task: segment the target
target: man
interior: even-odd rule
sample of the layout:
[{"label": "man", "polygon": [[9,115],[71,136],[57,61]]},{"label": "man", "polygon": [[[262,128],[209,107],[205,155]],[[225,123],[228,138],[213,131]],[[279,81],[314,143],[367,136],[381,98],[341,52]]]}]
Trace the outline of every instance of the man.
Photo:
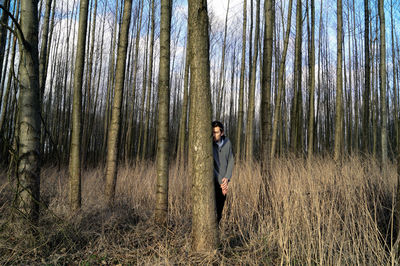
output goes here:
[{"label": "man", "polygon": [[234,161],[232,149],[232,145],[230,141],[224,134],[224,128],[222,123],[218,121],[212,122],[213,140],[213,147],[214,169],[214,174],[215,192],[218,224],[222,217],[222,213],[228,190],[229,186],[229,182],[231,178]]}]

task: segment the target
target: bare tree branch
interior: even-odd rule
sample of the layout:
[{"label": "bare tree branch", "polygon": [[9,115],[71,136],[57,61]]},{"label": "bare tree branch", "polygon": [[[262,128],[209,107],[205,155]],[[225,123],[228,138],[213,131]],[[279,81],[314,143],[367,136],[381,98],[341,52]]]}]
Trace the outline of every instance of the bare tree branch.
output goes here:
[{"label": "bare tree branch", "polygon": [[2,22],[3,27],[4,26],[16,35],[20,41],[24,46],[29,46],[26,41],[23,34],[22,30],[19,23],[15,17],[1,4],[0,5],[0,9],[4,9],[3,10],[11,19],[15,25],[18,31],[19,32],[17,32],[8,26],[3,24]]}]

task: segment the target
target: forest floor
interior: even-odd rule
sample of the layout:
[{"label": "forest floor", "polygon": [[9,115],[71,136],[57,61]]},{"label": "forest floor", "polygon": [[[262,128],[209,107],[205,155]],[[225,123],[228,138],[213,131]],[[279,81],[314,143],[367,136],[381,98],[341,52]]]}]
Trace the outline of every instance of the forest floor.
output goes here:
[{"label": "forest floor", "polygon": [[308,166],[304,159],[286,158],[274,160],[269,185],[263,186],[259,163],[238,163],[235,167],[220,227],[221,246],[214,254],[200,254],[191,252],[191,215],[190,178],[187,173],[172,165],[170,173],[169,198],[169,219],[167,229],[154,225],[153,218],[156,172],[154,163],[142,163],[136,166],[119,166],[115,205],[113,209],[107,208],[103,197],[104,179],[104,168],[85,169],[82,174],[82,211],[72,216],[68,213],[68,180],[67,167],[59,170],[55,167],[43,167],[41,174],[41,218],[38,226],[34,228],[35,237],[29,238],[16,232],[16,226],[11,222],[13,193],[4,170],[0,175],[0,264],[81,264],[85,265],[152,264],[260,264],[275,265],[280,264],[357,265],[384,265],[395,263],[390,238],[394,233],[390,226],[393,215],[393,204],[397,179],[395,165],[389,165],[387,173],[383,174],[377,162],[372,158],[348,157],[339,169],[332,159],[318,157]]}]

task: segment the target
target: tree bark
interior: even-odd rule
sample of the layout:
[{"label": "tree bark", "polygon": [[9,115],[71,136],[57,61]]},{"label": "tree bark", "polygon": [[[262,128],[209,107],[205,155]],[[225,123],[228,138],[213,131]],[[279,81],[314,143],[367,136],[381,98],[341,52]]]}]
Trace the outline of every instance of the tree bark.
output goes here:
[{"label": "tree bark", "polygon": [[236,156],[237,160],[240,160],[241,156],[242,129],[243,125],[244,113],[244,103],[243,105],[244,95],[245,70],[246,43],[246,32],[247,26],[246,28],[247,20],[247,0],[243,0],[243,19],[242,42],[242,53],[241,64],[239,92],[238,116],[238,121],[236,137]]},{"label": "tree bark", "polygon": [[302,120],[302,85],[301,87],[302,79],[302,51],[301,53],[302,45],[302,5],[301,0],[297,0],[296,9],[296,28],[295,49],[294,72],[294,87],[292,100],[291,119],[291,142],[292,151],[296,153],[300,153],[302,149],[302,127],[303,129]]},{"label": "tree bark", "polygon": [[334,159],[337,163],[342,158],[343,146],[343,102],[342,79],[342,44],[343,40],[342,33],[343,24],[342,13],[342,0],[338,0],[337,3],[337,62],[336,73],[337,77],[336,78],[336,104],[335,127],[335,138]]},{"label": "tree bark", "polygon": [[[284,42],[284,46],[281,60],[280,61],[278,79],[278,89],[275,106],[274,113],[275,117],[274,118],[272,134],[271,147],[271,156],[270,154],[271,160],[275,155],[277,143],[277,138],[278,128],[280,120],[281,110],[281,103],[282,93],[284,93],[284,79],[285,65],[288,46],[291,26],[292,8],[292,4],[293,0],[289,0],[289,7],[287,25],[285,37]],[[281,130],[280,134],[282,135],[284,134]]]},{"label": "tree bark", "polygon": [[386,92],[386,52],[385,29],[385,23],[384,4],[384,0],[378,0],[379,8],[378,6],[379,11],[380,31],[380,63],[379,67],[380,73],[380,101],[381,123],[381,157],[382,155],[381,161],[384,170],[386,168],[387,160],[387,125]]},{"label": "tree bark", "polygon": [[267,0],[264,4],[264,12],[265,26],[263,54],[262,75],[261,103],[261,116],[262,150],[261,154],[262,161],[269,161],[271,152],[270,134],[271,130],[271,98],[272,76],[271,69],[272,71],[272,63],[273,59],[272,55],[273,51],[273,38],[275,18],[275,0]]},{"label": "tree bark", "polygon": [[5,90],[4,97],[2,100],[2,106],[0,118],[0,133],[4,134],[4,124],[6,120],[6,115],[9,111],[8,110],[8,106],[9,98],[11,90],[11,86],[12,82],[14,79],[13,74],[14,76],[14,65],[16,49],[16,43],[17,39],[18,38],[14,37],[12,46],[11,59],[10,67],[9,72],[7,83]]},{"label": "tree bark", "polygon": [[39,75],[40,93],[41,101],[43,101],[47,70],[46,66],[47,58],[48,39],[49,31],[50,14],[52,2],[52,0],[46,0],[46,8],[44,20],[43,24],[43,28],[41,46],[39,62]]},{"label": "tree bark", "polygon": [[148,91],[145,112],[145,121],[143,137],[143,147],[141,157],[142,161],[146,158],[148,150],[148,134],[150,122],[150,108],[152,92],[153,82],[153,63],[154,43],[155,21],[155,5],[154,0],[152,0],[151,3],[151,8],[152,12],[151,19],[151,23],[150,44],[149,67],[149,75],[147,79],[148,84],[147,85],[147,93]]},{"label": "tree bark", "polygon": [[90,125],[89,126],[90,120],[90,114],[92,102],[92,79],[95,79],[92,76],[94,61],[94,48],[96,32],[97,10],[97,5],[98,1],[96,0],[94,2],[93,18],[92,27],[90,35],[91,38],[89,51],[89,56],[87,66],[88,70],[86,76],[87,83],[86,84],[86,94],[87,92],[86,99],[86,106],[84,109],[84,113],[85,117],[83,121],[83,127],[82,144],[83,150],[82,159],[82,163],[85,167],[87,164],[88,147],[90,135],[88,133]]},{"label": "tree bark", "polygon": [[355,90],[354,111],[354,127],[354,148],[357,153],[358,153],[360,145],[359,144],[359,83],[360,77],[358,63],[359,65],[358,58],[358,42],[356,36],[356,24],[355,12],[356,14],[355,5],[355,1],[353,0],[352,4],[353,6],[352,12],[353,30],[353,43],[355,55],[354,62],[355,60],[355,87],[354,92]]},{"label": "tree bark", "polygon": [[222,116],[224,115],[220,113],[226,111],[222,108],[223,104],[223,98],[225,83],[224,77],[225,69],[225,64],[226,46],[226,42],[228,23],[227,25],[229,10],[230,0],[228,0],[227,9],[225,18],[224,31],[224,36],[222,50],[221,66],[218,85],[217,90],[218,88],[217,105],[216,112],[216,116],[217,120],[221,120]]},{"label": "tree bark", "polygon": [[369,109],[370,87],[370,59],[369,44],[370,46],[369,39],[369,8],[368,6],[369,0],[364,0],[364,42],[365,64],[365,72],[364,76],[365,80],[364,82],[363,115],[363,134],[362,138],[363,144],[363,149],[364,153],[368,153],[369,149],[369,126],[370,122],[369,115],[370,110]]},{"label": "tree bark", "polygon": [[254,54],[252,59],[253,61],[251,69],[251,74],[250,79],[251,77],[249,92],[249,97],[248,101],[249,101],[248,107],[246,133],[247,138],[246,139],[246,160],[253,160],[254,144],[254,140],[255,132],[254,127],[255,105],[255,94],[256,82],[257,60],[258,56],[259,36],[260,6],[260,0],[257,0],[256,5],[256,23],[255,27],[254,48]]},{"label": "tree bark", "polygon": [[190,38],[187,38],[186,49],[186,54],[184,74],[184,82],[183,86],[184,91],[183,100],[182,110],[179,125],[178,148],[177,161],[180,167],[185,164],[186,156],[186,135],[187,129],[186,127],[188,115],[188,94],[189,80],[190,58],[190,54],[189,50],[190,44]]},{"label": "tree bark", "polygon": [[87,23],[89,0],[80,0],[79,19],[78,40],[75,66],[74,81],[74,96],[73,98],[72,123],[71,144],[69,162],[69,175],[70,179],[69,184],[69,188],[70,207],[72,211],[78,211],[81,207],[81,152],[82,114],[82,90],[84,66],[85,52],[86,41]]},{"label": "tree bark", "polygon": [[[146,46],[143,62],[144,61],[143,69],[142,82],[142,97],[140,110],[139,121],[139,132],[137,148],[136,161],[137,162],[140,160],[141,156],[141,152],[143,144],[143,129],[144,125],[143,120],[145,113],[144,109],[145,107],[145,103],[147,91],[148,88],[146,86],[147,82],[148,54],[149,47],[148,43],[149,41],[150,23],[151,25],[150,20],[149,20],[147,28],[146,41],[145,40]],[[150,16],[151,8],[150,10],[149,8],[149,18]]]},{"label": "tree bark", "polygon": [[206,0],[189,0],[189,32],[191,40],[190,42],[192,58],[191,69],[191,91],[194,95],[193,99],[196,101],[191,119],[195,118],[195,125],[192,144],[194,148],[193,162],[192,205],[192,246],[194,251],[199,252],[201,251],[210,252],[214,251],[219,245],[219,239],[217,227],[213,173],[213,160],[211,140],[210,136],[211,124],[211,102],[210,79],[209,44],[209,35],[208,31],[209,27]]},{"label": "tree bark", "polygon": [[22,33],[18,33],[19,42],[20,60],[19,75],[20,87],[18,103],[19,108],[17,137],[18,149],[17,195],[18,199],[18,209],[20,214],[20,218],[23,224],[27,220],[35,224],[38,220],[39,216],[40,174],[40,114],[39,91],[39,70],[38,47],[38,16],[37,12],[38,2],[37,0],[31,1],[21,1],[21,14],[20,25]]},{"label": "tree bark", "polygon": [[314,147],[313,148],[314,141],[314,114],[315,80],[315,1],[311,0],[311,42],[309,45],[309,73],[310,77],[309,86],[309,109],[308,142],[308,159],[310,163],[313,157]]},{"label": "tree bark", "polygon": [[108,69],[107,86],[107,93],[105,106],[104,121],[104,132],[102,148],[103,152],[102,153],[103,157],[106,152],[108,140],[107,140],[111,115],[111,104],[113,92],[115,77],[114,79],[115,73],[115,51],[117,40],[118,25],[119,5],[120,0],[117,0],[116,3],[114,27],[112,31],[112,39],[110,53],[110,57]]},{"label": "tree bark", "polygon": [[131,158],[133,151],[133,130],[134,122],[135,104],[136,90],[136,86],[138,67],[139,44],[140,38],[141,29],[142,21],[143,8],[144,4],[143,1],[139,1],[140,10],[140,14],[138,20],[136,36],[135,44],[134,65],[132,87],[132,111],[129,117],[128,127],[127,134],[127,138],[125,150],[126,154],[125,159],[125,161],[128,161],[130,157]]},{"label": "tree bark", "polygon": [[[6,0],[1,4],[3,4],[4,10],[2,11],[2,15],[0,19],[0,83],[4,82],[1,77],[2,77],[2,73],[6,71],[6,68],[3,69],[3,63],[5,56],[5,50],[7,38],[7,28],[1,25],[8,25],[9,16],[5,11],[9,11],[10,5],[10,0]],[[0,97],[0,102],[2,99],[2,97]],[[1,107],[1,102],[0,105]]]},{"label": "tree bark", "polygon": [[155,218],[157,224],[166,225],[168,216],[168,196],[169,164],[169,119],[170,85],[169,79],[170,71],[170,41],[172,0],[161,0],[160,33],[160,56],[159,73],[158,112],[157,134],[158,139],[157,148],[157,186],[156,199]]},{"label": "tree bark", "polygon": [[118,158],[119,151],[118,150],[120,136],[121,122],[121,112],[123,95],[125,76],[125,72],[127,53],[129,30],[131,18],[132,0],[124,0],[124,8],[121,28],[117,53],[116,71],[114,95],[112,109],[112,113],[109,130],[108,129],[107,146],[106,177],[106,182],[105,193],[108,204],[112,206],[114,199],[117,176]]}]

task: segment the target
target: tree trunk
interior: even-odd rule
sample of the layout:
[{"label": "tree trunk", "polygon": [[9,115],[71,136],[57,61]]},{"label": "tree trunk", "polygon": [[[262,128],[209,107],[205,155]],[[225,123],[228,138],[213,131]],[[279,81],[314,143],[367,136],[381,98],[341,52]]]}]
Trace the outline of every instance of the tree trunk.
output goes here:
[{"label": "tree trunk", "polygon": [[93,77],[92,76],[94,61],[93,62],[94,51],[94,47],[96,32],[97,4],[97,0],[95,0],[94,4],[92,28],[90,35],[91,38],[89,51],[89,56],[87,66],[88,68],[86,78],[87,81],[86,86],[86,94],[87,92],[86,101],[86,108],[84,108],[84,113],[85,117],[83,121],[83,127],[82,144],[83,150],[82,159],[82,163],[85,167],[87,164],[87,153],[90,134],[89,136],[88,134],[90,118],[90,113],[92,102],[92,81]]},{"label": "tree trunk", "polygon": [[387,160],[387,125],[386,92],[386,52],[385,29],[385,23],[384,4],[384,0],[378,0],[379,17],[380,25],[380,57],[379,55],[380,61],[379,67],[380,73],[380,101],[381,123],[381,157],[382,155],[381,161],[384,170],[386,168]]},{"label": "tree trunk", "polygon": [[170,87],[169,83],[170,67],[170,41],[172,0],[161,0],[160,33],[160,53],[159,76],[159,83],[158,102],[159,106],[158,111],[157,135],[158,140],[157,147],[157,187],[156,198],[155,219],[158,224],[166,225],[168,214],[168,201],[169,157],[169,117]]},{"label": "tree trunk", "polygon": [[38,4],[37,0],[31,1],[21,1],[21,14],[20,25],[23,36],[19,32],[18,36],[19,40],[20,61],[19,74],[20,87],[18,105],[19,107],[17,136],[18,148],[18,163],[17,182],[18,186],[16,191],[18,199],[18,208],[22,225],[27,220],[35,224],[38,220],[39,216],[40,174],[40,114],[39,91],[39,70],[38,47],[38,16],[37,12]]},{"label": "tree trunk", "polygon": [[[40,96],[41,108],[44,108],[44,97],[45,87],[47,72],[47,59],[49,30],[50,16],[52,0],[46,0],[46,8],[43,26],[42,38],[41,45],[39,61],[39,76]],[[47,125],[43,123],[43,127],[41,133],[41,153],[44,154],[45,136],[45,130],[44,130]],[[43,109],[42,112],[43,114]]]},{"label": "tree trunk", "polygon": [[249,92],[249,96],[248,113],[246,131],[246,160],[253,160],[254,144],[254,140],[255,132],[254,127],[255,105],[255,97],[256,79],[257,63],[259,40],[259,24],[260,18],[259,20],[260,14],[260,0],[257,0],[256,7],[256,21],[254,43],[254,54],[252,59],[253,61],[251,69],[251,74],[250,79],[251,77]]},{"label": "tree trunk", "polygon": [[87,22],[89,0],[80,0],[79,19],[78,40],[75,66],[74,81],[74,95],[73,99],[72,124],[71,143],[69,163],[70,191],[70,207],[72,211],[78,211],[81,207],[81,140],[82,126],[81,122],[82,110],[82,88],[84,67],[85,51],[86,42]]},{"label": "tree trunk", "polygon": [[[284,46],[281,60],[280,61],[279,71],[278,78],[278,89],[275,106],[274,113],[275,117],[274,118],[272,134],[271,147],[271,152],[270,156],[272,160],[275,154],[277,144],[278,128],[280,120],[281,112],[281,104],[282,100],[281,99],[284,92],[284,79],[285,65],[288,46],[291,26],[292,8],[292,4],[293,0],[290,0],[289,3],[288,17],[285,37],[284,42]],[[280,134],[283,135],[283,130],[281,130]]]},{"label": "tree trunk", "polygon": [[[395,112],[394,118],[395,128],[396,144],[397,156],[396,154],[397,164],[397,189],[396,193],[395,212],[395,221],[398,221],[395,225],[395,229],[397,230],[397,235],[396,239],[397,244],[396,251],[396,257],[399,258],[400,254],[400,196],[400,138],[399,125],[398,102],[398,91],[396,77],[396,72],[398,71],[393,71],[394,101],[395,106],[394,107],[394,114]],[[391,0],[391,27],[392,49],[392,63],[395,67],[395,49],[393,32],[394,28],[393,13],[393,4]]]},{"label": "tree trunk", "polygon": [[[3,12],[2,10],[2,15],[0,19],[0,83],[3,83],[2,75],[3,71],[6,72],[6,68],[3,69],[3,63],[5,56],[5,50],[7,38],[7,28],[1,25],[8,25],[9,16],[8,15],[6,11],[9,11],[10,5],[10,0],[5,0],[2,4],[4,8]],[[1,96],[0,99],[0,103],[2,99],[2,97]],[[1,107],[1,102],[0,105]]]},{"label": "tree trunk", "polygon": [[342,79],[342,44],[343,40],[342,33],[343,24],[342,13],[342,0],[338,0],[337,3],[337,64],[336,73],[337,77],[336,78],[336,104],[335,127],[335,140],[334,159],[337,163],[342,158],[343,146],[343,138],[342,140],[343,132],[343,102]]},{"label": "tree trunk", "polygon": [[188,113],[188,92],[189,80],[190,58],[190,54],[189,50],[190,44],[190,38],[187,38],[186,49],[186,54],[184,74],[184,79],[183,90],[184,88],[183,102],[181,115],[179,125],[178,147],[177,162],[180,167],[185,164],[186,156],[186,136],[187,128],[186,128]]},{"label": "tree trunk", "polygon": [[43,28],[41,46],[39,64],[39,75],[40,93],[41,101],[43,101],[47,70],[46,66],[47,58],[48,39],[49,31],[50,14],[52,2],[52,0],[46,0],[46,10],[43,24]]},{"label": "tree trunk", "polygon": [[394,33],[395,23],[393,19],[393,4],[392,0],[391,1],[391,7],[390,11],[391,19],[391,38],[392,54],[393,76],[393,91],[394,115],[393,119],[394,121],[394,127],[395,145],[397,153],[398,154],[400,154],[400,153],[397,147],[399,147],[400,143],[399,128],[399,124],[398,103],[398,90],[396,76],[396,69],[395,61],[396,55],[395,50]]},{"label": "tree trunk", "polygon": [[370,122],[369,115],[370,110],[369,109],[370,87],[370,63],[369,44],[370,46],[369,39],[369,9],[368,4],[369,0],[364,0],[364,28],[365,26],[364,32],[365,66],[365,73],[364,77],[365,79],[364,83],[363,114],[363,134],[362,138],[363,142],[363,149],[364,153],[368,153],[369,149],[369,126]]},{"label": "tree trunk", "polygon": [[142,21],[143,8],[144,4],[142,0],[139,3],[140,10],[140,14],[138,20],[136,36],[135,44],[134,65],[132,87],[132,111],[130,114],[129,118],[127,134],[127,138],[125,150],[126,154],[125,159],[126,163],[131,157],[133,152],[133,130],[134,122],[135,104],[136,90],[136,86],[138,67],[139,44],[140,38],[141,29]]},{"label": "tree trunk", "polygon": [[355,125],[354,130],[354,148],[356,152],[358,152],[360,147],[359,142],[359,81],[360,77],[358,65],[358,44],[356,36],[356,27],[355,20],[356,22],[355,15],[356,12],[355,7],[355,1],[353,0],[352,4],[353,4],[352,14],[353,28],[353,43],[355,55],[354,61],[355,59],[355,88],[354,113],[355,111],[354,117],[354,121]]},{"label": "tree trunk", "polygon": [[243,19],[242,42],[242,57],[241,64],[239,92],[238,121],[236,137],[236,156],[237,160],[240,160],[241,156],[242,129],[243,125],[244,113],[244,108],[243,104],[244,96],[244,92],[245,70],[245,66],[246,44],[246,32],[247,26],[246,28],[247,20],[247,0],[243,0]]},{"label": "tree trunk", "polygon": [[148,148],[148,134],[150,122],[150,108],[152,92],[153,82],[153,63],[154,43],[155,21],[155,11],[154,0],[152,0],[151,3],[151,8],[152,12],[151,19],[151,27],[150,40],[149,71],[149,75],[147,79],[147,92],[148,92],[147,96],[147,100],[145,110],[145,120],[143,138],[143,146],[141,157],[142,160],[146,159]]},{"label": "tree trunk", "polygon": [[314,141],[314,104],[315,90],[315,0],[311,0],[311,42],[309,45],[309,80],[310,78],[309,85],[309,109],[308,142],[308,159],[310,163],[313,157],[314,147],[313,148]]},{"label": "tree trunk", "polygon": [[132,0],[124,0],[124,8],[121,28],[117,53],[116,72],[115,81],[115,86],[112,109],[112,114],[108,132],[107,143],[106,177],[106,182],[105,193],[108,204],[112,205],[114,200],[116,183],[117,178],[118,156],[119,153],[118,148],[120,136],[121,120],[121,112],[123,95],[125,76],[125,72],[127,53],[129,30],[131,18]]},{"label": "tree trunk", "polygon": [[213,170],[213,161],[212,148],[210,136],[211,124],[211,102],[210,79],[209,42],[207,4],[206,0],[189,0],[189,23],[191,54],[192,54],[190,91],[195,95],[192,99],[196,100],[191,118],[195,120],[196,127],[192,128],[193,132],[193,145],[194,149],[193,160],[194,161],[193,168],[192,199],[192,246],[194,251],[199,252],[201,251],[210,252],[214,251],[219,245],[219,239],[217,227]]},{"label": "tree trunk", "polygon": [[[84,152],[88,153],[92,150],[90,146],[98,147],[95,145],[90,145],[91,139],[92,137],[92,140],[93,144],[96,140],[96,138],[92,136],[92,133],[95,126],[95,120],[97,112],[98,105],[101,106],[101,104],[98,104],[98,98],[100,86],[100,82],[102,77],[103,57],[104,34],[105,21],[103,19],[102,25],[100,47],[100,54],[98,60],[99,68],[97,72],[98,73],[98,77],[96,87],[96,91],[95,95],[93,113],[91,117],[90,115],[90,121],[88,122],[89,126],[88,131],[88,139],[87,141],[89,142],[88,147],[89,147],[87,151]],[[105,2],[104,10],[107,10],[107,2]],[[96,153],[94,153],[94,161],[96,158]],[[102,133],[106,134],[106,131]],[[98,150],[101,151],[100,147]],[[94,147],[94,151],[96,151],[95,149]],[[98,154],[97,157],[99,157]]]},{"label": "tree trunk", "polygon": [[275,18],[275,0],[267,0],[264,4],[264,10],[265,26],[263,54],[262,73],[261,103],[261,130],[262,136],[261,147],[262,149],[261,154],[262,162],[266,162],[269,161],[270,151],[270,146],[271,118],[271,98],[272,76],[271,69],[272,71],[273,51],[273,38]]},{"label": "tree trunk", "polygon": [[301,53],[302,45],[302,5],[301,0],[297,0],[296,9],[296,30],[295,49],[294,72],[294,87],[292,100],[291,119],[291,143],[292,151],[298,154],[302,151],[302,129],[303,128],[302,121],[302,90],[301,86],[302,78],[302,51]]},{"label": "tree trunk", "polygon": [[9,96],[11,91],[11,87],[12,81],[15,79],[13,78],[14,72],[14,65],[16,49],[16,43],[17,39],[18,38],[14,37],[12,47],[11,61],[10,66],[8,78],[6,87],[5,89],[4,98],[0,100],[2,100],[3,104],[1,105],[2,107],[0,118],[0,133],[4,134],[4,124],[6,120],[6,115],[8,112],[8,106]]},{"label": "tree trunk", "polygon": [[[378,68],[377,64],[378,60],[374,60],[374,57],[377,57],[377,50],[376,46],[377,38],[372,42],[374,43],[371,49],[372,51],[372,56],[371,61],[373,65],[372,73],[372,77],[373,77],[371,86],[373,95],[371,110],[372,122],[372,153],[374,158],[377,159],[378,133],[378,122],[379,114],[378,101],[379,101],[378,97],[379,83],[378,85],[379,75]],[[376,27],[376,32],[378,29],[378,27]],[[371,29],[372,31],[372,26]],[[377,32],[376,35],[377,37]]]},{"label": "tree trunk", "polygon": [[224,72],[225,74],[225,62],[226,46],[226,42],[228,23],[227,25],[229,10],[230,0],[228,0],[227,9],[225,18],[224,35],[222,50],[221,66],[219,80],[217,89],[218,91],[217,101],[216,116],[217,120],[221,120],[222,116],[224,115],[220,113],[223,112],[225,113],[225,110],[222,108],[223,104],[223,98],[225,82],[224,77],[225,77]]},{"label": "tree trunk", "polygon": [[106,152],[108,140],[107,139],[108,136],[111,113],[111,103],[112,99],[111,95],[113,95],[114,79],[115,71],[115,49],[117,41],[118,23],[119,4],[120,0],[117,0],[116,3],[114,27],[112,31],[112,39],[110,53],[109,68],[107,80],[107,93],[105,106],[104,121],[104,132],[102,148],[102,157]]},{"label": "tree trunk", "polygon": [[[146,42],[146,47],[143,60],[144,62],[143,68],[142,83],[142,97],[140,110],[139,121],[139,132],[137,148],[136,160],[137,162],[140,160],[141,152],[143,144],[143,127],[144,125],[143,120],[145,111],[144,111],[147,89],[146,85],[147,83],[147,79],[148,57],[148,47],[150,27],[150,21],[148,22],[146,38],[145,44]],[[150,13],[151,11],[149,8],[149,16],[150,18]]]}]

